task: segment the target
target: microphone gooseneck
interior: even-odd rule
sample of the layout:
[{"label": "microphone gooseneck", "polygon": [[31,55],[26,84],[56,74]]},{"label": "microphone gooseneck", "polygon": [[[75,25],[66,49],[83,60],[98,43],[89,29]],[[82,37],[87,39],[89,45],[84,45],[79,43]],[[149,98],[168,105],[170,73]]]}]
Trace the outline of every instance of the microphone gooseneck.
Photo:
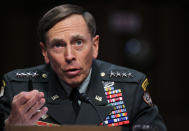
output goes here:
[{"label": "microphone gooseneck", "polygon": [[93,103],[88,95],[84,93],[80,93],[79,98],[79,100],[84,101],[82,102],[88,103],[93,107],[96,112],[97,112],[98,116],[102,122],[102,125],[104,125],[104,122],[102,117],[96,107],[94,103]]}]

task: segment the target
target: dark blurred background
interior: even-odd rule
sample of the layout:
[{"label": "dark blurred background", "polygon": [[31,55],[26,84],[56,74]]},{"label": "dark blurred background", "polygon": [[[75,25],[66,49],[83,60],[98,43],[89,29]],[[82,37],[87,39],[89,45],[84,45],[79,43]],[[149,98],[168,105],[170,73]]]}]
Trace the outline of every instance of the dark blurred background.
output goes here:
[{"label": "dark blurred background", "polygon": [[150,79],[150,90],[153,102],[157,104],[167,126],[169,131],[182,131],[187,130],[187,123],[189,115],[188,101],[187,93],[189,92],[188,85],[188,68],[187,56],[188,49],[189,11],[189,3],[184,1],[179,1],[139,0],[106,0],[102,1],[72,0],[40,0],[24,1],[18,0],[14,1],[8,0],[1,4],[1,30],[0,28],[1,36],[1,67],[0,76],[9,71],[18,68],[24,68],[37,65],[43,63],[38,40],[36,34],[36,29],[40,18],[45,12],[56,5],[64,3],[71,3],[78,4],[89,10],[95,17],[97,22],[97,32],[100,36],[100,44],[99,59],[101,59],[116,64],[136,69],[147,74]]}]

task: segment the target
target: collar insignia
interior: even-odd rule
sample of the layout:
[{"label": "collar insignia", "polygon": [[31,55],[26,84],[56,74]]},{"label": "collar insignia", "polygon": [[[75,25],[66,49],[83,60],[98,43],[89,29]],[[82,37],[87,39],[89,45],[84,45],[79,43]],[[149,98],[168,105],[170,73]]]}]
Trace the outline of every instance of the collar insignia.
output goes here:
[{"label": "collar insignia", "polygon": [[98,96],[97,96],[94,98],[98,101],[102,101],[102,97]]},{"label": "collar insignia", "polygon": [[57,94],[51,97],[51,98],[53,101],[59,98],[59,96]]}]

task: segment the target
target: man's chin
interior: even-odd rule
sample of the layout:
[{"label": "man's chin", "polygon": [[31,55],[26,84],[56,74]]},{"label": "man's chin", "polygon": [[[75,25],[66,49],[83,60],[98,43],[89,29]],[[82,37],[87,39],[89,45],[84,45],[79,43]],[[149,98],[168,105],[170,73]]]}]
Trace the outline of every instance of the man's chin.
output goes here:
[{"label": "man's chin", "polygon": [[79,87],[81,85],[82,81],[83,80],[76,80],[76,78],[71,79],[73,80],[65,80],[66,83],[71,87],[76,88],[74,87]]},{"label": "man's chin", "polygon": [[80,86],[81,85],[81,81],[80,83],[78,82],[71,82],[73,83],[68,83],[68,84],[71,88],[75,88]]},{"label": "man's chin", "polygon": [[81,75],[77,75],[73,77],[68,77],[68,76],[61,79],[65,81],[63,82],[65,82],[71,87],[76,88],[74,87],[79,87],[82,83],[84,81],[85,77],[82,76],[84,75],[79,74]]}]

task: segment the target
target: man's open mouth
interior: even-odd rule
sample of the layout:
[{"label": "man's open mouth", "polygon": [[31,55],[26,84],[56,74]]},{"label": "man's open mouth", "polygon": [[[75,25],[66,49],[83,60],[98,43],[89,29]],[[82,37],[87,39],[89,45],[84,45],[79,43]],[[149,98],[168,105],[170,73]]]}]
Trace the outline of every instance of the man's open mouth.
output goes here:
[{"label": "man's open mouth", "polygon": [[72,68],[74,69],[69,69],[64,72],[69,76],[75,76],[79,74],[81,70],[80,69]]}]

